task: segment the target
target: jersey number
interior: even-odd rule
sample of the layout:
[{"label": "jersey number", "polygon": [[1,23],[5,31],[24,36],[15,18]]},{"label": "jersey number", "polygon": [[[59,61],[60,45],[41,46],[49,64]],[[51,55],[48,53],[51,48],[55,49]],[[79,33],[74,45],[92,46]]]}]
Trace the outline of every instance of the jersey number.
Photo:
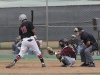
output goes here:
[{"label": "jersey number", "polygon": [[24,27],[21,27],[21,31],[22,29],[23,34],[27,32],[26,26],[22,26]]}]

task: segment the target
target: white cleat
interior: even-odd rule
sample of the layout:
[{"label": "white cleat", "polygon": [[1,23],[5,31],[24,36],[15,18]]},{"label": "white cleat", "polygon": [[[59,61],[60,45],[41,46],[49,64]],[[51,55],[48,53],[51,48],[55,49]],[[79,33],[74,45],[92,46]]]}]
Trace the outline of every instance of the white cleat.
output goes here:
[{"label": "white cleat", "polygon": [[44,64],[42,64],[42,67],[46,67],[46,65]]}]

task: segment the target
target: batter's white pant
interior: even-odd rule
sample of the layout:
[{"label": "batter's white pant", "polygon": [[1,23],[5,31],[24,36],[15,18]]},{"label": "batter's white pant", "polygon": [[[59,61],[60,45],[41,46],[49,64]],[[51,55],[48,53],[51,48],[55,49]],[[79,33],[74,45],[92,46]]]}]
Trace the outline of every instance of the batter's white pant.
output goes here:
[{"label": "batter's white pant", "polygon": [[[32,49],[35,53],[37,55],[41,55],[41,53],[35,40],[33,36],[27,38],[23,38],[22,45],[21,44],[21,49],[18,55],[22,56],[20,57],[24,57],[24,56],[29,49],[29,48],[33,48]],[[27,41],[30,39],[32,39],[32,41]]]}]

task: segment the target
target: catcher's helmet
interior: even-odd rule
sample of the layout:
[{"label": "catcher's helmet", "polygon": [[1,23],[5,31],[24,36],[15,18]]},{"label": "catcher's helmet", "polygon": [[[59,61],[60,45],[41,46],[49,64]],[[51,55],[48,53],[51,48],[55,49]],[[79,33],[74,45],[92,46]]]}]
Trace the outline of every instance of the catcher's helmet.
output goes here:
[{"label": "catcher's helmet", "polygon": [[21,22],[26,19],[27,19],[27,16],[25,14],[21,14],[19,17],[19,19]]},{"label": "catcher's helmet", "polygon": [[66,46],[64,45],[65,43],[68,47],[69,43],[68,41],[65,37],[63,40],[62,38],[59,42],[59,44],[62,48]]}]

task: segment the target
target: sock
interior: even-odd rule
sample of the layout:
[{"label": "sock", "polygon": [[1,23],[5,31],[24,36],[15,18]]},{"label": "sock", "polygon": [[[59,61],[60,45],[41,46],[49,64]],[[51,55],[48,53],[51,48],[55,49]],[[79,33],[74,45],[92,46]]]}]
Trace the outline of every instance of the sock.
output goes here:
[{"label": "sock", "polygon": [[21,58],[20,55],[17,55],[15,59],[14,60],[15,63]]},{"label": "sock", "polygon": [[38,57],[40,60],[42,64],[44,64],[44,60],[42,56],[43,55],[39,55]]}]

